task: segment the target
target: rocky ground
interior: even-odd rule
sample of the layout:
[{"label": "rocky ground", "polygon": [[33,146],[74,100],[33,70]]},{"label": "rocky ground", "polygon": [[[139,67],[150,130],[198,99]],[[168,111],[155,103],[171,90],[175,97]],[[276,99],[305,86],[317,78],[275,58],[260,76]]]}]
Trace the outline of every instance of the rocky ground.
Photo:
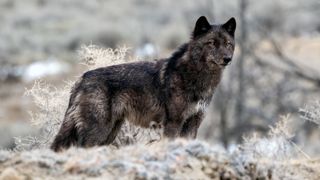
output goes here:
[{"label": "rocky ground", "polygon": [[258,158],[256,159],[247,158],[240,149],[230,153],[226,152],[222,147],[211,145],[201,141],[193,141],[178,140],[170,142],[164,141],[154,143],[150,145],[135,145],[124,147],[118,149],[114,147],[100,147],[88,149],[79,149],[73,148],[61,153],[55,153],[47,149],[19,152],[0,151],[0,179],[20,180],[27,179],[98,179],[102,178],[107,179],[320,179],[320,159],[316,160],[302,160],[296,159],[278,160]]}]

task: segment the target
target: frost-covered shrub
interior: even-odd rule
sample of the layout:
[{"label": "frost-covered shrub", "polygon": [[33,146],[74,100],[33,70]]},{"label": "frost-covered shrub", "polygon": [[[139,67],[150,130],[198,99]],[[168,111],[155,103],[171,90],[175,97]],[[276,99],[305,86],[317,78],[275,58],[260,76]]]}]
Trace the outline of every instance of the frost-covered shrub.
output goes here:
[{"label": "frost-covered shrub", "polygon": [[289,116],[282,116],[278,122],[274,126],[270,126],[270,129],[268,133],[265,137],[259,135],[255,133],[251,136],[247,137],[244,137],[244,142],[235,150],[231,153],[232,160],[238,172],[246,173],[251,179],[255,179],[259,177],[272,177],[276,179],[283,179],[284,177],[298,179],[302,177],[295,174],[295,170],[291,169],[286,169],[287,165],[289,167],[293,161],[307,161],[311,159],[298,145],[294,143],[293,139],[294,135],[294,131],[292,129],[292,121]]},{"label": "frost-covered shrub", "polygon": [[312,122],[315,123],[320,126],[320,101],[317,101],[309,105],[307,105],[303,108],[300,109],[301,117],[304,119]]}]

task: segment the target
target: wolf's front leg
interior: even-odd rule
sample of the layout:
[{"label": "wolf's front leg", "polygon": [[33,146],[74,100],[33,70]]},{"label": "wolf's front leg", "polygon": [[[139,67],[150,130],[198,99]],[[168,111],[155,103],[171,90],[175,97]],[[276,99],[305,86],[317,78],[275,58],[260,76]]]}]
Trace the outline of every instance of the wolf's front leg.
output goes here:
[{"label": "wolf's front leg", "polygon": [[181,130],[180,135],[181,137],[192,138],[196,138],[198,129],[203,119],[204,114],[202,113],[204,112],[200,111],[198,112],[187,119],[184,123]]},{"label": "wolf's front leg", "polygon": [[184,110],[186,106],[185,107],[185,102],[186,102],[183,97],[177,94],[174,94],[173,97],[167,105],[166,108],[166,119],[164,123],[164,136],[168,137],[169,138],[175,138],[179,136],[184,122],[183,113]]},{"label": "wolf's front leg", "polygon": [[169,117],[164,124],[164,136],[168,137],[169,138],[174,138],[178,137],[183,125],[182,118],[176,117]]}]

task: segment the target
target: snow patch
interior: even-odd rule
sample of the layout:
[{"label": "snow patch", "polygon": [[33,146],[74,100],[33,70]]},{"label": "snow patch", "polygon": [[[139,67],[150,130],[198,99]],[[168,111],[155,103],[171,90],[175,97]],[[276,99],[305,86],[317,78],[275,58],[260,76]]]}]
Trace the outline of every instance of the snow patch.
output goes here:
[{"label": "snow patch", "polygon": [[67,64],[57,60],[53,58],[50,58],[44,61],[38,61],[31,64],[26,67],[23,73],[22,78],[24,81],[28,82],[50,75],[55,75],[64,73],[68,72],[69,68],[69,67]]}]

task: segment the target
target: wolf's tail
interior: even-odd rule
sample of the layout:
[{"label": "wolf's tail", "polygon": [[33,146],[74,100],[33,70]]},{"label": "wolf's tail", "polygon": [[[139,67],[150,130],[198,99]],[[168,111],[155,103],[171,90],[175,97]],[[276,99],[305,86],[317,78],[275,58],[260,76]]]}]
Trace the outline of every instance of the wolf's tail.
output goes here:
[{"label": "wolf's tail", "polygon": [[69,148],[69,147],[77,142],[77,130],[75,125],[74,122],[69,120],[70,121],[64,121],[59,131],[50,147],[53,151],[57,152],[62,150],[63,149]]}]

